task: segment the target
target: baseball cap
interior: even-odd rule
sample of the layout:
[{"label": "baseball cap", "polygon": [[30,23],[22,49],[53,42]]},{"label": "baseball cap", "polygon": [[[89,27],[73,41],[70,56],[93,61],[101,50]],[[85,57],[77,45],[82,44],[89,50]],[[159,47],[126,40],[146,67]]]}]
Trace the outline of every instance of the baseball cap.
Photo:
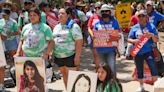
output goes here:
[{"label": "baseball cap", "polygon": [[104,3],[101,7],[100,11],[112,10],[111,9],[111,7],[109,5],[105,4]]},{"label": "baseball cap", "polygon": [[146,5],[150,5],[153,6],[154,5],[154,1],[148,0],[146,3]]},{"label": "baseball cap", "polygon": [[95,5],[95,7],[101,7],[101,2],[96,2]]},{"label": "baseball cap", "polygon": [[145,10],[142,10],[138,11],[137,15],[139,16],[140,15],[147,15],[147,11]]}]

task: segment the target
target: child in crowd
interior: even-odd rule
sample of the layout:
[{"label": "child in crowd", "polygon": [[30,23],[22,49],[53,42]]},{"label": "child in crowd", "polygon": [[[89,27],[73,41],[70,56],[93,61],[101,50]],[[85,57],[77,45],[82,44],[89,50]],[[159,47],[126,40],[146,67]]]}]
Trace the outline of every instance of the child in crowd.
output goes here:
[{"label": "child in crowd", "polygon": [[118,80],[113,73],[111,69],[108,65],[109,64],[103,63],[102,62],[99,66],[98,71],[97,69],[98,76],[97,91],[98,92],[122,92],[122,87]]}]

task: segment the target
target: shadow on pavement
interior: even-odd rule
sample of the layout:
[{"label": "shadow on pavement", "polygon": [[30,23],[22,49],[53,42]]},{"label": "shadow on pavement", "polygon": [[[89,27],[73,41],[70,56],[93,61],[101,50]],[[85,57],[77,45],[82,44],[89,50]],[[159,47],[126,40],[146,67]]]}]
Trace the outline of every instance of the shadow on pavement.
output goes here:
[{"label": "shadow on pavement", "polygon": [[127,68],[130,67],[135,64],[131,61],[126,62],[122,61],[120,62],[122,63],[117,63],[116,65],[117,73],[127,73],[128,74],[132,72],[130,69]]}]

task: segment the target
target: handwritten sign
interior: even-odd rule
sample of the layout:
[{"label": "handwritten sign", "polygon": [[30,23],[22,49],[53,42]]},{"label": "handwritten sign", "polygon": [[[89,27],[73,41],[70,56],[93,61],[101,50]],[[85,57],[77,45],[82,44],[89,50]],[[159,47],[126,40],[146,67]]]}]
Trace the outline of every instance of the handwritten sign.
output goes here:
[{"label": "handwritten sign", "polygon": [[131,8],[131,4],[129,3],[123,3],[125,4],[120,4],[116,5],[116,18],[117,18],[121,28],[125,28],[129,26],[128,25],[130,21],[132,14]]},{"label": "handwritten sign", "polygon": [[95,47],[117,47],[119,38],[119,35],[118,30],[106,30],[108,31],[104,30],[98,30],[100,31],[96,31],[92,34],[94,34],[93,45]]},{"label": "handwritten sign", "polygon": [[137,54],[145,44],[150,38],[151,37],[147,34],[143,34],[141,38],[139,39],[139,43],[138,41],[135,45],[131,50],[130,53],[133,57],[137,55]]},{"label": "handwritten sign", "polygon": [[58,19],[54,16],[53,16],[50,14],[46,13],[46,18],[47,22],[51,28],[52,30],[58,23]]}]

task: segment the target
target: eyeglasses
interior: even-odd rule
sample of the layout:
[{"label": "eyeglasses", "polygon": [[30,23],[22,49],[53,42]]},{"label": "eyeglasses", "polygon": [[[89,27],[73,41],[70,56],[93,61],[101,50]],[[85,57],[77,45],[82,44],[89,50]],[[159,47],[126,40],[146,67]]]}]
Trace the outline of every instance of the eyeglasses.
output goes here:
[{"label": "eyeglasses", "polygon": [[138,15],[138,18],[142,18],[146,16],[145,15]]},{"label": "eyeglasses", "polygon": [[105,11],[101,11],[101,13],[106,13],[111,11],[109,10],[103,10]]}]

